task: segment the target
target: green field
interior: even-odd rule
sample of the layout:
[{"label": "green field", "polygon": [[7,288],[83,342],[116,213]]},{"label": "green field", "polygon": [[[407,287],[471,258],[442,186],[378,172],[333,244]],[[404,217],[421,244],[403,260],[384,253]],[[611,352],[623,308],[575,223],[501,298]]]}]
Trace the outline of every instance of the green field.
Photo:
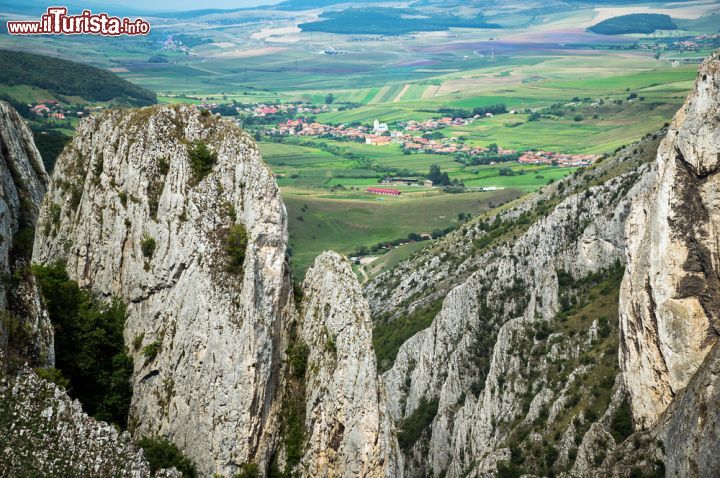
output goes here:
[{"label": "green field", "polygon": [[519,196],[522,191],[515,189],[479,193],[445,194],[434,191],[421,191],[398,198],[390,198],[374,196],[360,191],[335,193],[285,188],[282,194],[288,210],[290,241],[293,268],[297,276],[301,276],[317,255],[326,250],[334,250],[343,254],[350,254],[362,246],[370,247],[380,242],[403,238],[412,233],[431,233],[435,230],[458,224],[458,212],[470,213],[475,216]]},{"label": "green field", "polygon": [[378,258],[364,268],[369,279],[371,279],[382,273],[390,270],[395,267],[398,263],[407,258],[417,251],[429,245],[431,243],[423,241],[424,242],[416,242],[396,247]]}]

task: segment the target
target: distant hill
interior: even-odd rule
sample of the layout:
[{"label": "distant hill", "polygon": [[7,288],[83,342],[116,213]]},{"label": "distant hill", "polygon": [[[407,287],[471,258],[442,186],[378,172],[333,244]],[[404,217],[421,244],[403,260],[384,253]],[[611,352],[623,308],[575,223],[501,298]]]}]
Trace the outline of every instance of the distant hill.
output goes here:
[{"label": "distant hill", "polygon": [[488,23],[481,17],[468,18],[446,15],[427,14],[418,10],[389,8],[350,8],[339,12],[325,12],[320,15],[324,20],[298,25],[304,31],[308,31],[345,34],[364,34],[397,35],[419,31],[442,31],[453,27],[466,28],[500,28],[499,25]]},{"label": "distant hill", "polygon": [[78,63],[46,56],[6,50],[0,50],[0,83],[7,86],[28,85],[46,90],[54,95],[69,96],[78,96],[90,101],[107,101],[134,106],[143,106],[157,103],[155,93],[139,86],[133,84],[105,70]]},{"label": "distant hill", "polygon": [[616,35],[636,33],[648,34],[653,33],[658,30],[673,30],[677,29],[670,16],[663,14],[630,14],[611,18],[603,21],[589,28],[587,30],[598,34],[611,35]]},{"label": "distant hill", "polygon": [[346,0],[286,0],[271,7],[274,9],[288,11],[300,11],[321,8],[343,3],[379,3],[387,0],[366,0],[354,2]]}]

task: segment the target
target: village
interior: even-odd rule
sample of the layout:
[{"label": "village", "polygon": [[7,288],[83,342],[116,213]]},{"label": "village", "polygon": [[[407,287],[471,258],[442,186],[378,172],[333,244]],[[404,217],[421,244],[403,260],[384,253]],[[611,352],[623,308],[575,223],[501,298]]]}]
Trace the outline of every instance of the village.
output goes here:
[{"label": "village", "polygon": [[[411,133],[428,133],[445,127],[468,125],[478,118],[461,118],[443,117],[443,118],[420,121],[410,121],[398,123],[399,130],[390,130],[387,124],[376,119],[372,127],[361,125],[351,126],[342,124],[337,126],[313,122],[307,122],[302,119],[290,119],[264,132],[271,136],[290,136],[323,137],[341,140],[363,142],[369,145],[381,146],[397,144],[407,153],[459,154],[472,158],[492,157],[497,159],[486,163],[494,165],[498,162],[515,160],[527,164],[545,164],[563,167],[575,167],[588,166],[598,159],[598,155],[582,155],[543,151],[531,151],[519,152],[513,149],[505,149],[499,146],[485,147],[467,145],[457,137],[432,139],[432,135],[420,135]],[[487,113],[489,118],[493,113]]]},{"label": "village", "polygon": [[198,107],[204,109],[212,111],[222,107],[229,107],[237,113],[255,118],[262,118],[279,116],[292,117],[299,114],[308,115],[315,115],[337,110],[328,105],[315,105],[303,103],[280,103],[276,104],[268,103],[256,103],[250,104],[233,102],[233,103],[222,105],[208,98],[201,98]]},{"label": "village", "polygon": [[[49,100],[44,102],[36,104],[28,104],[29,112],[40,118],[46,118],[59,120],[63,120],[69,117],[77,117],[81,118],[86,116],[90,113],[91,108],[80,106],[67,106],[63,107],[58,101],[53,100]],[[97,107],[93,108],[98,111],[101,107]]]}]

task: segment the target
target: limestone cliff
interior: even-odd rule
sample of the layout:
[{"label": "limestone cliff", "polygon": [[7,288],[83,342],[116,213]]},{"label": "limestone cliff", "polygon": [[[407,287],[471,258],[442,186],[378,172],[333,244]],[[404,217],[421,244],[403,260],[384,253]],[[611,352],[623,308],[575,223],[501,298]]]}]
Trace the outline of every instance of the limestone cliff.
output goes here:
[{"label": "limestone cliff", "polygon": [[[95,476],[144,477],[152,475],[140,449],[135,446],[127,433],[120,434],[110,425],[97,421],[83,413],[80,403],[69,398],[65,391],[42,379],[30,367],[54,365],[53,329],[43,305],[38,287],[28,267],[32,248],[33,233],[47,182],[47,176],[30,132],[17,112],[4,102],[0,102],[0,269],[3,279],[0,283],[0,416],[0,476]],[[175,469],[156,473],[155,477],[178,478]]]},{"label": "limestone cliff", "polygon": [[720,332],[720,289],[718,231],[720,222],[720,56],[716,54],[704,63],[691,93],[671,124],[667,136],[660,146],[648,188],[633,201],[626,229],[628,266],[621,294],[622,346],[620,350],[620,362],[631,398],[634,417],[639,424],[647,427],[652,426],[677,394],[685,388],[715,343]]},{"label": "limestone cliff", "polygon": [[286,256],[286,216],[277,185],[249,136],[230,123],[188,106],[107,111],[81,122],[72,141],[60,155],[41,211],[32,260],[45,264],[63,260],[71,279],[105,297],[117,296],[128,304],[125,338],[134,360],[133,393],[129,426],[134,436],[161,435],[169,438],[194,461],[203,475],[236,473],[244,462],[267,460],[270,447],[264,440],[272,438],[271,411],[279,388],[283,356],[286,348],[286,327],[294,313]]},{"label": "limestone cliff", "polygon": [[[397,444],[376,370],[368,308],[349,266],[333,253],[319,257],[305,284],[302,318],[297,316],[286,256],[286,214],[273,175],[262,162],[254,142],[235,125],[193,108],[183,106],[108,111],[84,121],[58,160],[41,212],[33,259],[42,264],[63,261],[70,278],[104,297],[118,297],[129,305],[124,339],[134,359],[133,390],[129,427],[134,436],[167,436],[196,464],[201,476],[232,476],[253,462],[263,471],[276,467],[307,476],[397,476],[402,470]],[[300,388],[286,364],[291,337],[305,343],[309,365],[303,369]],[[306,417],[303,423],[288,423],[288,407],[299,405]]]},{"label": "limestone cliff", "polygon": [[140,448],[134,445],[128,432],[119,433],[113,426],[96,420],[83,413],[80,403],[69,398],[64,390],[39,378],[33,371],[23,366],[18,372],[7,377],[0,382],[0,476],[47,476],[51,477],[70,476],[83,476],[143,478],[151,476],[171,478],[179,478],[176,470],[166,470],[152,474]]},{"label": "limestone cliff", "polygon": [[402,475],[402,464],[394,428],[386,409],[386,394],[377,376],[375,357],[372,346],[372,324],[367,303],[362,296],[358,282],[348,262],[334,253],[325,253],[318,257],[307,273],[303,288],[300,338],[309,348],[305,387],[306,395],[305,422],[308,436],[306,450],[301,463],[304,476],[312,477],[395,477]]},{"label": "limestone cliff", "polygon": [[[28,270],[34,230],[41,202],[48,180],[40,155],[35,145],[30,131],[18,113],[5,102],[0,101],[0,278],[0,310],[3,314],[0,324],[0,350],[11,356],[17,354],[23,360],[28,360],[35,365],[50,365],[54,362],[53,333],[46,313],[40,303],[40,296],[34,280]],[[16,340],[9,336],[11,328],[22,332],[23,337]]]}]

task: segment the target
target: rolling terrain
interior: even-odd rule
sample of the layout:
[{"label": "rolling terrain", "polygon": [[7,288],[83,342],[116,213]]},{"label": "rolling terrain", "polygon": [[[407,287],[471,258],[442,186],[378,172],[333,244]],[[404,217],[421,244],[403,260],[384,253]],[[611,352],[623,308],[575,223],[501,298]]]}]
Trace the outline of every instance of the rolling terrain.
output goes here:
[{"label": "rolling terrain", "polygon": [[[407,121],[423,121],[444,116],[446,111],[503,104],[512,112],[440,129],[438,141],[459,141],[470,147],[482,148],[494,144],[517,151],[536,150],[605,156],[664,126],[681,104],[695,77],[698,62],[716,47],[718,2],[669,3],[619,2],[464,2],[450,16],[441,4],[430,1],[377,7],[371,2],[338,5],[334,2],[284,2],[273,6],[242,9],[195,11],[149,15],[153,27],[151,35],[114,41],[95,37],[0,37],[0,47],[13,51],[42,53],[103,68],[136,85],[153,91],[162,104],[223,105],[222,115],[238,105],[273,105],[295,103],[329,106],[327,111],[305,116],[310,120],[329,125],[350,124],[371,125],[377,119],[396,129]],[[458,214],[479,214],[487,207],[500,205],[516,194],[533,192],[573,172],[574,168],[516,163],[471,165],[452,154],[405,154],[399,145],[374,146],[328,138],[270,138],[265,133],[280,121],[259,121],[246,109],[233,117],[259,140],[261,152],[275,173],[289,209],[290,229],[298,238],[292,246],[294,271],[299,278],[317,252],[330,247],[349,254],[384,241],[398,241],[408,235],[459,226]],[[394,202],[364,193],[388,175],[425,176],[435,164],[466,189],[461,196],[420,188],[401,188],[406,202],[429,212],[412,231],[394,213]],[[599,24],[618,24],[632,14],[660,14],[663,27],[677,26],[652,33],[600,34],[588,30]],[[0,93],[22,104],[57,99],[56,94],[42,86],[2,82]],[[336,210],[367,211],[354,217],[353,227],[331,232]],[[65,135],[70,135],[77,122],[47,119],[42,126]],[[384,15],[387,21],[373,24],[397,29],[362,30],[362,23]],[[482,207],[469,207],[465,197],[476,197],[476,205],[495,195]],[[317,207],[310,215],[302,210],[309,200]],[[46,149],[49,155],[57,155],[57,141]],[[62,96],[70,102],[86,102],[77,96]],[[353,23],[361,30],[347,31],[347,23]],[[97,98],[91,102],[104,108],[106,102]],[[500,174],[502,168],[510,168],[512,175]],[[328,230],[319,233],[324,220]]]}]

